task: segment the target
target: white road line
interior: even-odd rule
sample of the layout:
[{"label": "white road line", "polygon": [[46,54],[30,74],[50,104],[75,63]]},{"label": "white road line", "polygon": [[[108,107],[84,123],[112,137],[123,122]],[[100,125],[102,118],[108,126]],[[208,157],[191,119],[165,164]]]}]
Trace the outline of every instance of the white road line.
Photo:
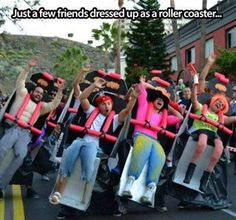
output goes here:
[{"label": "white road line", "polygon": [[222,209],[222,211],[234,217],[236,217],[236,212],[234,212],[228,209]]}]

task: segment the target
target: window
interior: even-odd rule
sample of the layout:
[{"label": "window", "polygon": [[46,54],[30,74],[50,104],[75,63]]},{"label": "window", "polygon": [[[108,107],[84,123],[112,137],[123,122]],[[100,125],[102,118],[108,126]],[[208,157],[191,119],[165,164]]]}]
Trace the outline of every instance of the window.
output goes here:
[{"label": "window", "polygon": [[227,33],[227,48],[236,48],[236,27],[234,27],[230,29]]},{"label": "window", "polygon": [[177,57],[175,56],[171,58],[171,71],[177,71]]},{"label": "window", "polygon": [[186,50],[186,64],[190,63],[195,64],[195,47],[191,48]]},{"label": "window", "polygon": [[214,42],[213,38],[209,39],[208,39],[205,44],[205,58],[207,58],[211,55],[210,54],[214,52]]}]

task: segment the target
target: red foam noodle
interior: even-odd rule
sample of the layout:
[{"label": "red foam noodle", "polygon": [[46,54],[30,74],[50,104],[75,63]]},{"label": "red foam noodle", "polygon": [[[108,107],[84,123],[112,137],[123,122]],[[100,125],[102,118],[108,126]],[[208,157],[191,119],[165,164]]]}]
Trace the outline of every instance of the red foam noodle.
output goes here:
[{"label": "red foam noodle", "polygon": [[139,125],[144,126],[145,124],[145,122],[137,120],[138,119],[132,119],[131,118],[130,123],[137,125]]},{"label": "red foam noodle", "polygon": [[208,108],[207,104],[204,104],[202,108],[202,110],[201,114],[205,116],[207,112]]},{"label": "red foam noodle", "polygon": [[[219,127],[217,128],[227,134],[231,135],[232,134],[232,130],[231,130],[227,128],[221,124],[217,122],[207,118],[204,121],[204,122],[209,124],[215,127]],[[190,112],[190,117],[196,120],[200,120],[203,121],[203,120],[202,116],[191,113]]]},{"label": "red foam noodle", "polygon": [[39,135],[43,132],[42,131],[34,127],[32,127],[30,128],[32,132],[38,135]]},{"label": "red foam noodle", "polygon": [[56,127],[56,124],[52,122],[48,121],[47,123],[49,127],[54,128]]},{"label": "red foam noodle", "polygon": [[85,124],[86,129],[87,128],[90,128],[94,120],[99,113],[99,109],[97,108],[95,108],[89,116]]},{"label": "red foam noodle", "polygon": [[4,115],[6,119],[10,120],[11,121],[15,121],[15,117],[12,115],[8,113],[5,113]]},{"label": "red foam noodle", "polygon": [[50,81],[53,80],[53,76],[51,74],[47,72],[43,72],[42,74],[43,78],[44,78]]},{"label": "red foam noodle", "polygon": [[178,111],[179,107],[178,103],[173,101],[173,100],[170,99],[169,101],[169,105],[173,108]]},{"label": "red foam noodle", "polygon": [[150,122],[153,110],[153,104],[154,103],[150,102],[148,104],[147,112],[146,113],[145,120],[148,122]]},{"label": "red foam noodle", "polygon": [[165,108],[162,113],[162,120],[160,126],[160,127],[165,128],[166,128],[167,124],[167,122],[168,112]]},{"label": "red foam noodle", "polygon": [[30,94],[28,93],[27,93],[19,109],[18,110],[17,115],[16,113],[16,117],[18,120],[21,116],[26,107],[29,102],[30,98]]},{"label": "red foam noodle", "polygon": [[40,101],[36,106],[36,107],[28,123],[29,125],[33,125],[36,120],[37,117],[39,116],[42,105],[42,104]]},{"label": "red foam noodle", "polygon": [[187,64],[187,66],[190,70],[191,71],[196,74],[197,74],[197,72],[193,64],[192,63],[188,63],[190,64]]},{"label": "red foam noodle", "polygon": [[229,79],[225,78],[226,77],[222,74],[217,72],[215,72],[214,76],[221,82],[225,84],[228,84],[229,83]]},{"label": "red foam noodle", "polygon": [[224,75],[218,72],[215,72],[214,76],[218,79],[222,77],[226,77]]},{"label": "red foam noodle", "polygon": [[[89,129],[86,130],[87,134],[94,136],[100,137],[112,142],[116,142],[117,141],[117,137],[111,135],[105,134],[104,133],[104,137],[101,132]],[[72,124],[68,127],[70,127],[70,129],[80,132],[83,132],[84,130],[84,128],[80,126]]]},{"label": "red foam noodle", "polygon": [[68,112],[73,113],[77,113],[78,111],[78,109],[74,108],[68,108]]},{"label": "red foam noodle", "polygon": [[97,73],[103,77],[107,75],[108,74],[104,71],[100,69],[96,71],[98,72]]},{"label": "red foam noodle", "polygon": [[160,134],[161,133],[164,134],[168,137],[172,139],[175,138],[176,135],[173,133],[169,131],[165,130],[161,130]]},{"label": "red foam noodle", "polygon": [[170,85],[170,83],[166,81],[161,79],[158,77],[156,77],[155,81],[156,81],[161,85],[164,87],[169,87]]},{"label": "red foam noodle", "polygon": [[217,121],[221,124],[224,124],[224,116],[221,112],[219,115],[218,113],[219,120]]},{"label": "red foam noodle", "polygon": [[121,79],[121,75],[117,73],[112,73],[112,72],[108,74],[109,77],[114,79],[119,80]]},{"label": "red foam noodle", "polygon": [[219,81],[225,84],[228,84],[229,83],[229,79],[228,79],[224,77],[220,77]]},{"label": "red foam noodle", "polygon": [[17,124],[21,127],[26,129],[30,127],[29,126],[28,124],[24,122],[19,120],[18,122],[17,120]]},{"label": "red foam noodle", "polygon": [[160,75],[162,72],[162,70],[151,70],[151,74],[156,75]]},{"label": "red foam noodle", "polygon": [[108,130],[110,126],[112,121],[115,114],[114,110],[113,112],[112,110],[107,118],[102,130],[105,134]]}]

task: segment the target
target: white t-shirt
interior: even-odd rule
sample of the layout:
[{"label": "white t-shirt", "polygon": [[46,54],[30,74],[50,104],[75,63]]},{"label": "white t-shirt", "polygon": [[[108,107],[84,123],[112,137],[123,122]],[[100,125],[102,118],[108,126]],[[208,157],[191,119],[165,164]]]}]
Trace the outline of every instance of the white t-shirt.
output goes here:
[{"label": "white t-shirt", "polygon": [[[102,126],[103,125],[106,118],[106,116],[104,116],[100,112],[94,120],[92,124],[90,129],[93,130],[100,131]],[[83,138],[85,141],[90,142],[94,142],[96,145],[98,149],[99,147],[99,137],[88,135],[90,134],[86,134]],[[115,131],[120,124],[118,120],[118,114],[115,114],[113,118],[113,132],[115,132]],[[85,113],[87,118],[95,108],[94,106],[90,105],[90,107]]]}]

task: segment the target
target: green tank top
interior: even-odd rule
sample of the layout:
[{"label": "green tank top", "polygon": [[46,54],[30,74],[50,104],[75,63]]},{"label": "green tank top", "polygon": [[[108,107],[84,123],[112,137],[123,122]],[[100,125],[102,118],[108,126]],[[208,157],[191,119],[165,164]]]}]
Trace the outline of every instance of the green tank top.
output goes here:
[{"label": "green tank top", "polygon": [[[203,122],[199,120],[194,120],[193,125],[194,130],[205,129],[216,133],[217,131],[217,127],[215,127],[207,123]],[[217,122],[218,122],[218,115],[212,112],[208,111],[206,113],[206,118],[213,120]],[[201,115],[202,109],[203,106],[200,103],[200,108],[195,111],[195,114],[200,115]]]}]

